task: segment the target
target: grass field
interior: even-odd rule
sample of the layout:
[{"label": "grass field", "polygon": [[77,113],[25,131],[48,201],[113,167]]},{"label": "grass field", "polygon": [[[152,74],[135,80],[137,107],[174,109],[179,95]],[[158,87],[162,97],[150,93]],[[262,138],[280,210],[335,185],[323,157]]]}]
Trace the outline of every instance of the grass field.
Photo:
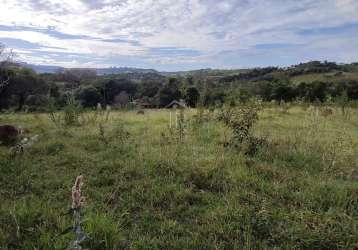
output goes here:
[{"label": "grass field", "polygon": [[73,234],[60,235],[62,231],[72,224],[71,216],[63,215],[71,206],[71,188],[77,175],[84,174],[83,192],[87,199],[83,214],[85,228],[91,239],[88,243],[88,249],[358,249],[358,110],[349,109],[349,116],[344,118],[338,109],[325,118],[317,111],[293,107],[287,112],[281,112],[276,108],[268,108],[260,113],[260,118],[254,129],[255,135],[266,138],[269,143],[253,156],[246,156],[234,148],[222,146],[230,137],[231,131],[213,118],[195,127],[190,121],[196,110],[186,111],[186,132],[183,140],[177,140],[175,134],[169,133],[169,110],[145,111],[144,116],[135,112],[112,112],[100,131],[98,122],[65,128],[55,126],[46,114],[0,114],[0,124],[15,124],[24,127],[29,135],[39,134],[39,141],[16,157],[11,157],[8,147],[0,147],[0,249],[65,249],[74,236]]},{"label": "grass field", "polygon": [[315,81],[328,82],[335,82],[342,81],[340,82],[347,81],[353,81],[357,79],[358,77],[358,73],[356,72],[339,72],[341,73],[335,72],[331,72],[329,73],[324,73],[308,74],[292,77],[292,83],[297,84],[304,82],[306,83],[310,83]]}]

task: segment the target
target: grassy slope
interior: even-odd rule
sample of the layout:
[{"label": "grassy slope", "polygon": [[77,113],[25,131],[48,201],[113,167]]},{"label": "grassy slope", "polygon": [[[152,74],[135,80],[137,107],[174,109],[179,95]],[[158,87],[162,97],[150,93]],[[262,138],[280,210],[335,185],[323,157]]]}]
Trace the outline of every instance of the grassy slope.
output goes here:
[{"label": "grassy slope", "polygon": [[[350,110],[351,118],[345,119],[336,110],[333,116],[325,117],[297,108],[292,109],[285,115],[274,108],[263,111],[254,132],[267,138],[271,145],[253,158],[244,156],[232,149],[222,147],[220,143],[231,133],[215,121],[205,124],[196,130],[190,129],[184,143],[176,143],[167,133],[169,115],[168,111],[149,111],[144,116],[129,112],[114,112],[105,128],[108,145],[99,140],[98,126],[94,124],[64,130],[55,128],[46,115],[0,115],[0,123],[21,124],[33,134],[40,134],[42,139],[21,157],[11,160],[7,148],[0,147],[0,249],[63,249],[71,239],[71,235],[59,236],[60,231],[71,225],[70,217],[59,216],[69,208],[71,187],[76,176],[81,173],[85,176],[84,190],[87,201],[85,214],[87,230],[91,235],[90,249],[222,249],[265,248],[348,249],[358,248],[357,236],[358,202],[357,168],[358,140],[358,119],[357,110]],[[121,126],[131,133],[129,140],[121,141]]]},{"label": "grassy slope", "polygon": [[357,80],[358,78],[358,73],[356,72],[343,72],[338,75],[334,75],[338,72],[333,72],[331,73],[325,73],[309,74],[296,76],[291,78],[292,82],[295,84],[299,84],[300,82],[304,82],[308,83],[316,81],[329,82],[333,82],[349,80]]}]

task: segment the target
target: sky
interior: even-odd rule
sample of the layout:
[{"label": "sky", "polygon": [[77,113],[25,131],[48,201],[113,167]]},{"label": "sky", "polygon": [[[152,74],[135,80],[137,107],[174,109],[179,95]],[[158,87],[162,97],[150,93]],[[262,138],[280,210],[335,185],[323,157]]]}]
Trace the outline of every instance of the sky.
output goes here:
[{"label": "sky", "polygon": [[17,60],[35,64],[64,66],[65,67],[124,67],[151,68],[163,71],[175,71],[205,68],[214,68],[227,69],[272,66],[287,66],[311,60],[325,60],[346,63],[358,61],[358,0],[101,0],[0,0],[0,41],[15,53]]}]

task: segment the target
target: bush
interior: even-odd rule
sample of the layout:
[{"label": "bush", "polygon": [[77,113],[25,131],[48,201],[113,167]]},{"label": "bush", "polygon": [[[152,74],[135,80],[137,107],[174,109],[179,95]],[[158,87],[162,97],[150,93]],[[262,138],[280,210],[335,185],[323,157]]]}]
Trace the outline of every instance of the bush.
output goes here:
[{"label": "bush", "polygon": [[46,96],[40,95],[31,95],[27,97],[25,101],[25,105],[28,107],[28,111],[32,112],[33,111],[45,111],[46,107],[47,103],[48,105],[49,100]]},{"label": "bush", "polygon": [[91,86],[84,86],[79,89],[76,95],[76,97],[79,101],[83,107],[95,107],[98,103],[102,102],[102,97],[100,93],[95,87]]},{"label": "bush", "polygon": [[77,125],[79,124],[80,112],[81,108],[79,104],[76,101],[73,95],[69,95],[67,100],[67,104],[64,109],[64,119],[65,125],[71,126],[72,125]]},{"label": "bush", "polygon": [[258,120],[258,114],[259,108],[254,105],[247,105],[249,106],[238,107],[240,108],[227,107],[223,109],[218,118],[219,120],[224,122],[225,125],[232,129],[233,135],[230,144],[246,154],[251,155],[255,154],[259,148],[265,143],[264,139],[258,138],[253,135],[251,130],[253,126]]},{"label": "bush", "polygon": [[80,125],[81,107],[77,102],[75,99],[73,94],[68,94],[67,97],[66,101],[66,105],[64,108],[64,113],[57,113],[57,109],[55,103],[53,99],[50,99],[48,108],[50,120],[58,127],[62,126],[63,125],[67,126]]}]

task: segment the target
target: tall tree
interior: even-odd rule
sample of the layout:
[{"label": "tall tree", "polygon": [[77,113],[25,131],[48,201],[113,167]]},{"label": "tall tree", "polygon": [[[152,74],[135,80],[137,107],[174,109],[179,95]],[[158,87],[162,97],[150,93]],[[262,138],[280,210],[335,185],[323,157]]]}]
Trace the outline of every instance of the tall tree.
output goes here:
[{"label": "tall tree", "polygon": [[199,100],[200,96],[200,94],[197,88],[195,87],[190,87],[186,89],[185,100],[188,106],[189,105],[191,107],[196,107],[197,104]]},{"label": "tall tree", "polygon": [[114,102],[116,105],[120,105],[121,107],[125,107],[129,102],[130,99],[128,93],[125,91],[121,91],[120,94],[119,94],[114,98]]},{"label": "tall tree", "polygon": [[76,97],[84,107],[93,107],[95,106],[102,101],[102,97],[100,93],[95,87],[91,86],[83,86],[85,87],[81,87],[77,93]]},{"label": "tall tree", "polygon": [[159,96],[159,105],[162,107],[164,107],[174,100],[179,100],[182,96],[182,95],[179,89],[179,83],[177,79],[175,78],[170,78],[167,84],[161,88],[158,94]]},{"label": "tall tree", "polygon": [[109,80],[104,80],[100,82],[96,85],[100,90],[101,94],[102,93],[105,104],[113,104],[115,98],[120,92],[124,91],[130,96],[134,96],[137,90],[137,85],[132,82],[131,80],[125,79],[111,79]]},{"label": "tall tree", "polygon": [[10,98],[11,96],[16,97],[17,107],[18,111],[22,110],[24,104],[26,99],[30,95],[42,95],[48,93],[49,87],[44,80],[39,77],[35,72],[29,69],[23,68],[14,68],[14,73],[10,80],[9,84],[4,91],[5,98]]},{"label": "tall tree", "polygon": [[6,46],[0,43],[0,94],[4,89],[10,82],[10,77],[11,73],[8,69],[8,68],[11,63],[12,56],[12,52],[6,52],[5,47]]}]

